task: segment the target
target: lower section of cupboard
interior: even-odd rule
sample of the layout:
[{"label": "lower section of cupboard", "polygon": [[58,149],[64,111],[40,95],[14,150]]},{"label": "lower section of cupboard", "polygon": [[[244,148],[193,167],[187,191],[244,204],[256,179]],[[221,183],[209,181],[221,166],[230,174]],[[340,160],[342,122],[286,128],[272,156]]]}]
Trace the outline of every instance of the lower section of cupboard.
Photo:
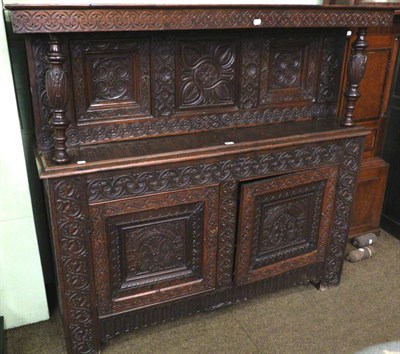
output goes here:
[{"label": "lower section of cupboard", "polygon": [[125,168],[107,171],[102,170],[74,176],[64,176],[46,180],[61,305],[68,353],[95,353],[105,341],[120,333],[202,311],[207,311],[248,299],[256,295],[311,282],[326,288],[339,284],[363,140],[362,136],[228,155],[222,154],[216,158],[169,164],[155,164],[148,168]]}]

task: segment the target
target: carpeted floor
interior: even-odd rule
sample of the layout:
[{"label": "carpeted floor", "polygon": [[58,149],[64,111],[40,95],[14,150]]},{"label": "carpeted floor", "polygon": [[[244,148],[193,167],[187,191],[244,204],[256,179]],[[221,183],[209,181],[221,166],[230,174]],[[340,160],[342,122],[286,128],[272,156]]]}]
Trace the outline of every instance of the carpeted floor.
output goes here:
[{"label": "carpeted floor", "polygon": [[[353,353],[366,347],[385,342],[400,340],[400,241],[383,232],[376,245],[377,253],[374,258],[353,264],[346,262],[340,286],[324,292],[318,291],[311,285],[279,292],[275,294],[262,296],[251,301],[211,313],[203,314],[117,337],[101,353],[186,353],[269,353],[324,354]],[[57,311],[49,321],[6,331],[6,346],[8,354],[49,353],[65,353],[65,348],[60,317]]]}]

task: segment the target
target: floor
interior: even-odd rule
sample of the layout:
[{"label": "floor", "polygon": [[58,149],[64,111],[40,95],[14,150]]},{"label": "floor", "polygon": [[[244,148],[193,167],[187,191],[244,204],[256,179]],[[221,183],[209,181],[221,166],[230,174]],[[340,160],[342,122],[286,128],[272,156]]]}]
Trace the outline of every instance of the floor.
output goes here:
[{"label": "floor", "polygon": [[[322,292],[310,285],[263,296],[251,301],[211,313],[203,314],[117,337],[106,346],[101,353],[163,353],[241,353],[265,353],[328,354],[353,353],[366,347],[385,342],[400,340],[400,241],[383,232],[376,245],[376,254],[373,258],[356,263],[345,263],[341,285],[335,288]],[[49,321],[39,323],[6,331],[6,346],[8,354],[51,353],[65,353],[65,348],[60,316],[57,310]]]}]

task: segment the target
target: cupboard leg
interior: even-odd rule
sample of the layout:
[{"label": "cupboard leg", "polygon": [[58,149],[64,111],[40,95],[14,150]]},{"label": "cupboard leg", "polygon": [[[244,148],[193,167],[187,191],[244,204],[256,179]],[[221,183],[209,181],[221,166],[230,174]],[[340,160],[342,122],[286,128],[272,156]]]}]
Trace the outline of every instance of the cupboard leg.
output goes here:
[{"label": "cupboard leg", "polygon": [[52,195],[49,200],[56,204],[52,206],[53,234],[53,240],[56,264],[59,281],[59,290],[61,298],[61,306],[68,353],[90,354],[99,352],[100,344],[96,313],[92,261],[92,254],[90,238],[90,225],[85,186],[85,180],[82,176],[49,181],[51,185],[49,190]]},{"label": "cupboard leg", "polygon": [[343,263],[346,244],[350,225],[352,208],[361,156],[363,149],[363,138],[356,138],[358,139],[346,141],[344,145],[345,148],[343,162],[340,167],[337,187],[334,218],[332,228],[331,240],[328,246],[325,267],[325,274],[319,286],[321,290],[331,286],[335,286],[339,284]]}]

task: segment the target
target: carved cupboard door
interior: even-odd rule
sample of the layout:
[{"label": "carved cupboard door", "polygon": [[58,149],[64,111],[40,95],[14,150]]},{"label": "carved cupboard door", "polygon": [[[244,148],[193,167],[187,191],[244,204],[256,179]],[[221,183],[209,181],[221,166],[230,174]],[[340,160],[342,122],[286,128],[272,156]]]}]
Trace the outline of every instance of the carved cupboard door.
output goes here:
[{"label": "carved cupboard door", "polygon": [[241,188],[241,204],[239,218],[239,229],[236,274],[236,284],[241,285],[257,281],[314,263],[320,263],[324,261],[327,246],[330,234],[336,184],[337,166],[329,166],[316,169],[262,180],[243,184]]},{"label": "carved cupboard door", "polygon": [[215,186],[204,187],[126,199],[92,206],[90,211],[93,222],[93,240],[95,279],[98,307],[100,315],[115,313],[172,299],[214,289],[216,282],[216,263],[217,251],[219,187]]}]

